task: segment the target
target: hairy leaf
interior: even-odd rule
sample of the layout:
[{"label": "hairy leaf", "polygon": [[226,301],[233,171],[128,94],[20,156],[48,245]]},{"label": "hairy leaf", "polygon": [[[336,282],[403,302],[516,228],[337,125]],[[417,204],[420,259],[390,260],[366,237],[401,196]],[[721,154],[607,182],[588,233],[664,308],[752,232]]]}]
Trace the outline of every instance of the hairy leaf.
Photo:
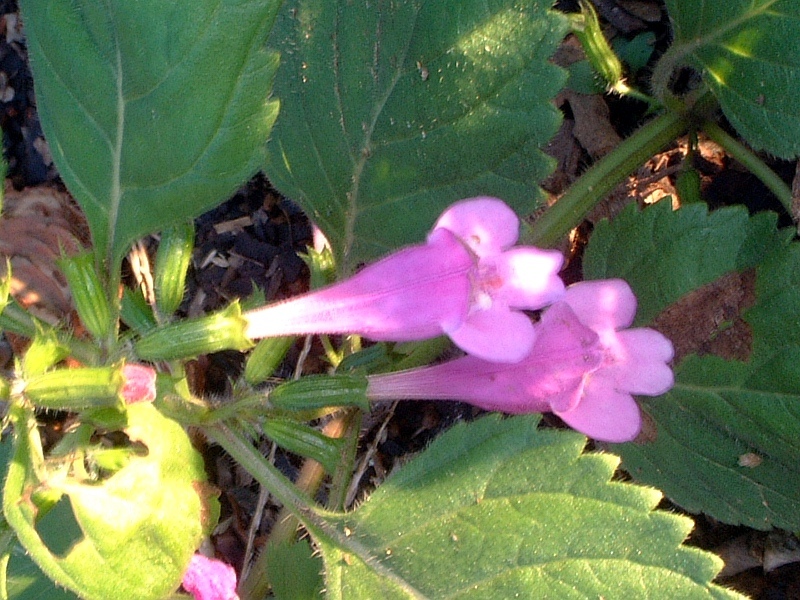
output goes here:
[{"label": "hairy leaf", "polygon": [[277,103],[267,100],[278,59],[263,46],[280,3],[276,0],[178,0],[166,3],[159,0],[113,0],[99,3],[92,0],[21,0],[37,93],[39,115],[58,171],[86,214],[98,255],[118,260],[136,237],[197,215],[221,201],[262,165],[266,139],[277,112]]},{"label": "hairy leaf", "polygon": [[572,432],[536,429],[538,415],[504,419],[496,415],[451,428],[423,453],[392,476],[357,511],[340,517],[335,525],[343,534],[344,543],[320,542],[327,569],[326,587],[329,598],[632,598],[736,598],[740,597],[709,583],[722,564],[715,556],[680,545],[691,527],[689,518],[652,510],[661,497],[658,491],[610,480],[619,459],[609,454],[581,454],[586,438]]},{"label": "hairy leaf", "polygon": [[702,71],[704,78],[718,99],[726,116],[742,135],[757,149],[763,149],[781,157],[790,158],[800,154],[800,118],[796,109],[796,100],[800,85],[800,0],[761,0],[731,2],[727,0],[667,0],[667,8],[675,29],[674,43],[668,54],[673,65],[687,60]]},{"label": "hairy leaf", "polygon": [[483,2],[476,0],[361,2],[318,0],[291,0],[285,4],[270,42],[282,56],[274,90],[283,104],[268,147],[267,174],[279,190],[302,205],[331,241],[343,271],[406,243],[421,241],[443,208],[455,199],[484,194],[499,196],[523,214],[534,210],[541,195],[537,183],[552,170],[552,161],[538,150],[555,132],[560,117],[549,101],[563,84],[565,74],[547,61],[567,29],[564,17],[549,10],[549,0]]},{"label": "hairy leaf", "polygon": [[[786,246],[787,235],[774,229],[774,215],[760,214],[749,219],[742,209],[725,209],[706,215],[704,207],[694,205],[672,212],[666,202],[641,212],[628,209],[616,221],[598,226],[586,252],[585,274],[589,278],[621,276],[629,281],[643,305],[639,324],[649,324],[659,311],[672,312],[672,319],[656,319],[663,332],[673,339],[680,355],[693,352],[717,352],[721,355],[687,356],[676,369],[676,387],[662,398],[641,398],[643,409],[650,417],[649,441],[614,446],[623,458],[623,465],[637,480],[659,487],[671,500],[691,511],[705,512],[722,521],[764,529],[773,527],[800,528],[800,363],[800,328],[796,319],[800,306],[800,245]],[[739,315],[746,304],[713,304],[718,298],[740,291],[746,296],[746,277],[722,278],[727,273],[735,272],[756,267],[755,307]],[[693,341],[684,339],[700,331],[704,335]],[[731,344],[718,344],[727,335]]]}]

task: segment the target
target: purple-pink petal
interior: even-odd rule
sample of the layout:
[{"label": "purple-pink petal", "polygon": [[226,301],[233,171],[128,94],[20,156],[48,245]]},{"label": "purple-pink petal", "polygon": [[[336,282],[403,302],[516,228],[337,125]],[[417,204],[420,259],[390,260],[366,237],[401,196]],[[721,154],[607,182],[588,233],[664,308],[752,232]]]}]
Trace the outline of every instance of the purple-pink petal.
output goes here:
[{"label": "purple-pink petal", "polygon": [[617,332],[618,343],[615,349],[614,363],[606,366],[605,371],[612,376],[618,388],[634,394],[657,396],[667,392],[674,385],[674,374],[668,363],[673,359],[673,347],[670,341],[657,331],[647,328],[637,328]]},{"label": "purple-pink petal", "polygon": [[569,286],[563,300],[569,304],[582,323],[600,333],[628,327],[632,323],[635,316],[637,304],[636,298],[626,281],[619,279],[584,281]]},{"label": "purple-pink petal", "polygon": [[569,426],[594,439],[614,443],[621,443],[631,441],[637,436],[641,428],[641,416],[639,407],[631,394],[618,390],[612,378],[596,372],[586,384],[579,402],[570,411],[553,411]]},{"label": "purple-pink petal", "polygon": [[534,327],[529,317],[522,313],[500,305],[488,309],[475,311],[469,315],[463,323],[455,329],[447,332],[452,341],[460,348],[472,356],[495,362],[513,363],[521,361],[532,350],[536,336]]},{"label": "purple-pink petal", "polygon": [[405,341],[440,336],[444,329],[457,327],[467,315],[470,295],[469,273],[474,261],[469,253],[452,233],[444,229],[431,233],[427,244],[412,246],[396,252],[345,280],[313,292],[245,313],[248,324],[246,335],[251,338],[287,335],[357,333],[375,340]]},{"label": "purple-pink petal", "polygon": [[520,309],[537,310],[554,302],[564,295],[564,284],[558,275],[563,263],[563,256],[560,252],[540,249],[532,247],[517,247],[495,256],[482,259],[479,265],[479,274],[484,286],[489,287],[493,277],[499,283],[491,294],[494,301],[503,303],[507,306]]},{"label": "purple-pink petal", "polygon": [[182,583],[184,589],[193,595],[195,600],[239,600],[236,591],[237,579],[235,570],[229,565],[221,561],[198,554],[194,554],[188,567],[183,576]]},{"label": "purple-pink petal", "polygon": [[501,200],[489,197],[477,197],[459,201],[451,205],[441,214],[434,227],[434,231],[438,229],[447,229],[458,237],[479,257],[497,254],[516,243],[519,233],[519,219],[512,209]]},{"label": "purple-pink petal", "polygon": [[367,393],[371,399],[448,399],[465,401],[484,409],[515,413],[552,411],[574,428],[596,439],[611,442],[626,442],[635,438],[641,428],[641,416],[633,394],[660,395],[672,388],[674,380],[669,364],[673,356],[672,343],[657,331],[645,328],[624,329],[633,319],[636,302],[629,286],[621,279],[576,284],[567,289],[564,299],[546,309],[535,327],[535,341],[529,354],[517,363],[504,364],[485,361],[473,355],[432,367],[391,374],[370,376]]},{"label": "purple-pink petal", "polygon": [[133,363],[124,364],[122,371],[124,383],[121,391],[121,395],[124,401],[129,404],[140,402],[153,402],[156,398],[156,372],[152,367],[145,365]]}]

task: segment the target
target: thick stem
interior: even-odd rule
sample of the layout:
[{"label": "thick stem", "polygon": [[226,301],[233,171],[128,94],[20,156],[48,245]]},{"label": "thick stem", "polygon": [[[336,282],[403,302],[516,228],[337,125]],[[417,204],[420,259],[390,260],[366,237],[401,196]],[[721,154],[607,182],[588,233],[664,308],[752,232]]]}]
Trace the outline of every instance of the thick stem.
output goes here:
[{"label": "thick stem", "polygon": [[596,163],[581,176],[571,188],[536,220],[529,231],[523,234],[523,242],[541,247],[552,247],[573,228],[578,225],[588,212],[617,185],[639,166],[689,129],[692,119],[688,114],[671,111],[654,119],[625,140],[613,151]]},{"label": "thick stem", "polygon": [[790,215],[792,214],[792,192],[789,186],[752,151],[747,147],[731,136],[715,123],[710,121],[702,123],[701,128],[711,140],[723,147],[728,153],[732,157],[744,166],[764,183],[767,188],[775,195]]}]

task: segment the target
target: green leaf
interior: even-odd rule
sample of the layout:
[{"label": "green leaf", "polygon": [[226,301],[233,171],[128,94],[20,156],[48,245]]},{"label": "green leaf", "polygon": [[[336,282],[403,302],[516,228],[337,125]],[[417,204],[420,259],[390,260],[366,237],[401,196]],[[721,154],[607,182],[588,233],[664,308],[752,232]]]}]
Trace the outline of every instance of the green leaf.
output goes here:
[{"label": "green leaf", "polygon": [[670,67],[687,61],[699,69],[720,103],[727,118],[755,149],[763,149],[781,157],[790,158],[800,154],[800,117],[796,109],[796,100],[800,87],[800,0],[755,0],[751,2],[720,0],[667,0],[668,13],[674,25],[674,43],[665,58]]},{"label": "green leaf", "polygon": [[307,539],[294,542],[286,542],[278,544],[270,543],[264,551],[270,556],[265,564],[273,595],[276,600],[319,600],[323,587],[322,568],[321,559],[314,552]]},{"label": "green leaf", "polygon": [[293,0],[286,3],[269,44],[282,52],[274,91],[282,101],[281,112],[268,145],[267,174],[280,191],[300,203],[328,237],[344,271],[401,245],[422,240],[443,208],[456,199],[483,194],[500,196],[521,213],[531,213],[542,194],[536,184],[552,170],[552,161],[538,149],[555,133],[560,117],[549,101],[564,83],[564,73],[547,61],[566,32],[566,18],[549,10],[550,0],[484,2],[476,0],[449,0],[438,2],[353,3],[346,0]]},{"label": "green leaf", "polygon": [[159,0],[112,0],[100,3],[90,0],[21,0],[37,95],[39,115],[58,171],[85,212],[98,255],[118,261],[132,241],[142,235],[197,215],[218,203],[258,169],[264,160],[264,143],[277,113],[277,103],[267,100],[278,59],[263,46],[280,2],[256,0],[178,0],[166,3]]},{"label": "green leaf", "polygon": [[[193,448],[181,425],[164,417],[150,404],[140,403],[128,407],[128,423],[123,431],[132,443],[140,443],[147,449],[147,455],[131,456],[127,465],[103,481],[81,478],[80,456],[72,463],[42,461],[41,450],[31,414],[12,406],[16,437],[15,457],[10,466],[3,494],[4,515],[27,551],[43,571],[59,585],[69,588],[85,599],[127,598],[133,600],[159,600],[176,589],[193,553],[218,517],[218,506],[205,485],[206,478],[201,457]],[[37,525],[53,515],[43,513],[52,507],[58,495],[65,501],[54,505],[71,507],[71,521],[77,534],[65,543],[46,538]]]},{"label": "green leaf", "polygon": [[765,211],[750,218],[744,208],[734,206],[709,213],[705,204],[686,206],[674,212],[669,202],[660,202],[642,211],[630,204],[613,222],[601,221],[595,228],[584,258],[584,274],[587,279],[620,277],[628,281],[638,297],[637,325],[649,323],[658,313],[689,292],[709,283],[730,272],[754,267],[767,252],[779,246],[787,236],[775,230],[776,216]]},{"label": "green leaf", "polygon": [[[753,335],[747,363],[715,356],[688,356],[676,369],[676,387],[663,397],[639,399],[655,430],[655,441],[614,446],[623,458],[623,465],[637,480],[660,488],[672,501],[691,511],[705,512],[722,521],[764,529],[772,527],[800,529],[800,373],[800,328],[796,316],[800,311],[800,245],[785,246],[785,233],[774,230],[774,215],[761,214],[748,218],[744,211],[727,209],[706,214],[703,207],[694,205],[672,212],[667,204],[642,211],[627,210],[615,222],[599,225],[586,251],[585,272],[586,278],[621,277],[628,279],[644,307],[637,322],[646,324],[665,307],[679,311],[682,320],[691,320],[696,309],[702,322],[688,327],[709,327],[709,337],[724,334],[725,321],[732,322],[738,315],[711,312],[706,305],[674,307],[670,305],[687,294],[731,271],[757,267],[756,306],[744,314]],[[662,331],[680,344],[683,333],[675,325],[674,331]]]},{"label": "green leaf", "polygon": [[586,438],[570,431],[537,430],[538,415],[504,419],[495,415],[456,426],[436,440],[426,451],[393,475],[357,510],[334,521],[343,541],[318,540],[328,573],[326,587],[329,598],[599,598],[741,598],[709,583],[722,565],[718,558],[697,549],[679,546],[693,525],[686,517],[653,510],[661,495],[655,490],[610,480],[619,459],[609,454],[581,454]]},{"label": "green leaf", "polygon": [[[765,530],[775,527],[797,530],[800,524],[800,386],[790,393],[780,391],[788,378],[769,365],[758,368],[712,356],[690,356],[679,366],[676,387],[665,396],[657,399],[642,399],[643,409],[657,425],[657,439],[648,445],[628,444],[613,448],[623,456],[623,466],[636,480],[659,487],[675,503],[692,512],[704,512],[724,522]],[[797,380],[800,376],[797,366],[800,355],[800,347],[793,352],[790,378]],[[774,377],[774,385],[763,385],[763,377]]]}]

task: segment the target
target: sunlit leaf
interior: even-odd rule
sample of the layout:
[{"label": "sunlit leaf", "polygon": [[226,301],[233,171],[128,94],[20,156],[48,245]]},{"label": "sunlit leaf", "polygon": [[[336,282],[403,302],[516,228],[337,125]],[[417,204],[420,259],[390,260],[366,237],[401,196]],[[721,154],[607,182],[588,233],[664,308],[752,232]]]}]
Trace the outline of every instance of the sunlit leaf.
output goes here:
[{"label": "sunlit leaf", "polygon": [[275,0],[149,0],[96,2],[92,0],[21,0],[37,95],[38,112],[58,171],[86,214],[98,256],[119,259],[134,238],[196,215],[220,202],[261,166],[265,153],[263,147],[277,112],[277,104],[267,100],[278,57],[264,48],[279,2]]},{"label": "sunlit leaf", "polygon": [[[132,456],[125,466],[102,481],[87,479],[74,464],[42,462],[36,434],[27,434],[31,417],[15,407],[14,420],[17,433],[14,459],[10,466],[3,493],[4,514],[26,550],[37,564],[57,585],[66,587],[88,600],[123,598],[134,600],[159,600],[176,589],[192,555],[218,516],[218,506],[207,485],[203,464],[182,427],[161,415],[151,404],[140,403],[128,407],[128,424],[123,430],[133,444],[141,444],[144,451]],[[56,520],[55,536],[45,525],[48,520]]]},{"label": "sunlit leaf", "polygon": [[702,71],[705,80],[719,100],[725,115],[751,145],[787,159],[800,154],[800,116],[795,108],[800,86],[800,0],[761,0],[731,2],[727,0],[666,0],[668,12],[674,26],[675,38],[668,55],[676,62],[687,60]]},{"label": "sunlit leaf", "polygon": [[407,243],[421,241],[445,205],[457,199],[483,194],[500,196],[521,213],[532,212],[541,196],[537,183],[552,170],[552,162],[538,150],[555,132],[560,118],[550,101],[563,83],[565,74],[547,61],[567,30],[564,17],[549,10],[550,0],[481,2],[477,0],[362,2],[318,0],[292,0],[286,3],[269,44],[282,53],[274,91],[281,101],[281,112],[268,145],[267,174],[280,191],[301,204],[329,238],[344,270]]},{"label": "sunlit leaf", "polygon": [[741,597],[709,583],[721,566],[717,557],[680,545],[692,526],[688,518],[653,510],[661,495],[655,490],[609,480],[619,459],[609,454],[581,454],[586,439],[572,432],[537,429],[538,416],[505,419],[494,415],[473,423],[458,425],[439,438],[423,453],[394,474],[356,511],[333,521],[344,534],[344,543],[320,542],[327,570],[327,598],[567,598],[737,598]]}]

